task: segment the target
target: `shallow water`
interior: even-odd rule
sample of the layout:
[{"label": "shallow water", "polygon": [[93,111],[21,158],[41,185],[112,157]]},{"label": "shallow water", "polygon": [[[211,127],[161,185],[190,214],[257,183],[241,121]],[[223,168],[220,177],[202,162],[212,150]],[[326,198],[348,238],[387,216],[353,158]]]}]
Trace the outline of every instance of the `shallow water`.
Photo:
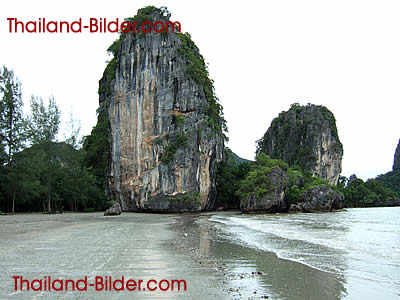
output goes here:
[{"label": "shallow water", "polygon": [[[318,293],[310,293],[306,287],[312,281],[317,282],[316,286],[326,290],[325,299],[395,299],[400,298],[400,207],[393,208],[371,208],[349,209],[343,212],[312,214],[243,215],[223,214],[214,215],[208,218],[215,228],[220,239],[225,239],[244,248],[252,249],[259,252],[258,260],[268,253],[275,253],[279,258],[289,261],[296,262],[311,269],[323,271],[319,273],[312,272],[305,277],[297,272],[283,276],[286,271],[283,267],[274,270],[276,274],[264,279],[266,284],[271,283],[270,291],[281,297],[291,299],[304,297],[308,294],[307,298],[318,299]],[[304,288],[300,293],[294,293],[289,289],[283,288],[279,281],[273,280],[272,276],[278,276],[288,284],[297,280],[303,282]],[[264,266],[264,270],[268,271],[268,267]]]},{"label": "shallow water", "polygon": [[[257,299],[266,294],[272,299],[400,299],[400,208],[366,208],[334,213],[306,214],[248,215],[229,212],[175,215],[129,214],[106,218],[101,213],[52,215],[30,214],[0,217],[0,299],[158,299],[162,298],[169,299]],[[80,278],[86,275],[92,279],[96,275],[124,276],[137,279],[186,279],[188,284],[188,292],[150,293],[67,292],[61,293],[13,291],[12,275],[22,275],[26,278],[40,278],[49,274],[57,278]],[[186,247],[180,247],[179,243],[187,243]],[[193,260],[190,253],[198,253]],[[206,264],[204,258],[212,263]],[[178,247],[170,246],[177,243]]]}]

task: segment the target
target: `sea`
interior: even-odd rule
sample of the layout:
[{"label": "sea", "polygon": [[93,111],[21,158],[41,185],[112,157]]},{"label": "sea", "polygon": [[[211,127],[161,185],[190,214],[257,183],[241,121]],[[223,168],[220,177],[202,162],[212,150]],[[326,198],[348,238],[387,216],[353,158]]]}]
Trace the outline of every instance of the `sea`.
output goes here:
[{"label": "sea", "polygon": [[[215,229],[220,239],[224,239],[235,245],[256,251],[259,262],[268,261],[269,266],[263,266],[264,271],[271,282],[270,292],[280,298],[291,299],[290,294],[293,298],[314,299],[321,297],[328,299],[400,299],[400,207],[388,208],[354,208],[339,212],[325,213],[309,213],[262,215],[230,214],[220,214],[212,215],[208,220]],[[287,264],[277,263],[280,261],[292,262],[301,267],[292,267]],[[277,260],[267,260],[267,254],[276,255]],[[290,286],[284,287],[289,282],[295,282]],[[279,289],[274,289],[274,285],[280,285]],[[298,295],[292,290],[299,289]],[[313,293],[312,289],[322,289]]]}]

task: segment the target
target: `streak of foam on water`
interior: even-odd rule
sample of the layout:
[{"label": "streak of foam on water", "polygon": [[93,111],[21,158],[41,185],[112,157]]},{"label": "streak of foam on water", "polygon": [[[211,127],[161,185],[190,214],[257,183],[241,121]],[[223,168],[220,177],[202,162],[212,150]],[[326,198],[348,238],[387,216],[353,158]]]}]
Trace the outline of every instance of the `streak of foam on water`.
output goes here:
[{"label": "streak of foam on water", "polygon": [[[275,253],[280,258],[295,261],[319,270],[337,273],[341,272],[340,266],[333,264],[329,252],[343,251],[344,246],[339,239],[333,239],[319,238],[316,232],[305,230],[304,225],[302,220],[283,220],[274,215],[270,218],[252,216],[250,220],[249,217],[223,216],[217,216],[215,215],[211,217],[210,221],[223,226],[216,226],[227,234],[229,238],[238,243],[258,250]],[[322,247],[325,251],[320,251]],[[321,232],[319,235],[325,235]]]}]

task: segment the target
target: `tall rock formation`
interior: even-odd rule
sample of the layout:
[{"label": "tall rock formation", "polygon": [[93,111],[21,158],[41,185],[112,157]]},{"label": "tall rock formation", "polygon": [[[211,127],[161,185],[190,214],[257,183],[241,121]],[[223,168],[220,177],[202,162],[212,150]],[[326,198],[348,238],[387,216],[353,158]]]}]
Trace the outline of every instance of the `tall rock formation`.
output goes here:
[{"label": "tall rock formation", "polygon": [[397,171],[400,170],[400,139],[396,149],[394,158],[393,171]]},{"label": "tall rock formation", "polygon": [[339,139],[334,116],[326,107],[322,106],[309,104],[305,107],[298,104],[293,104],[289,111],[280,113],[279,116],[272,121],[271,125],[263,137],[258,142],[257,153],[264,152],[272,158],[281,159],[292,167],[296,166],[300,168],[304,171],[309,171],[314,175],[328,180],[330,184],[336,184],[340,175],[343,151],[343,147]]},{"label": "tall rock formation", "polygon": [[[121,34],[119,39],[108,49],[114,54],[114,58],[108,65],[100,82],[100,111],[108,112],[111,136],[111,154],[109,180],[109,193],[112,199],[119,203],[124,211],[142,211],[165,212],[198,211],[213,208],[216,195],[215,181],[216,163],[222,159],[224,136],[222,132],[226,123],[222,116],[222,109],[214,95],[212,82],[208,77],[208,73],[202,56],[188,34],[172,33],[173,26],[178,29],[176,24],[168,24],[169,32],[133,33]],[[137,22],[138,29],[144,21],[168,23],[170,15],[163,10],[153,7],[147,7],[139,10],[137,15],[127,20]]]}]

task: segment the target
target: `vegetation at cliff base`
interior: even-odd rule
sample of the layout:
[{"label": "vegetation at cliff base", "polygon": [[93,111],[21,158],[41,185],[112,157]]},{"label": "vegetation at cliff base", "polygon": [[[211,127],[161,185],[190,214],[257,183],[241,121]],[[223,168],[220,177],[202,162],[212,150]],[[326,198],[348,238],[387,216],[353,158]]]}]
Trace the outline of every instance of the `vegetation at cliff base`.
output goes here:
[{"label": "vegetation at cliff base", "polygon": [[82,153],[83,155],[83,163],[90,175],[94,178],[94,182],[99,190],[103,192],[102,196],[97,197],[96,206],[97,209],[106,208],[107,204],[104,194],[105,188],[106,190],[107,175],[109,171],[109,167],[111,155],[111,141],[110,127],[107,113],[105,111],[101,111],[98,115],[97,119],[97,123],[93,128],[90,135],[86,136],[83,143]]},{"label": "vegetation at cliff base", "polygon": [[316,186],[325,185],[337,190],[336,186],[332,186],[324,179],[312,176],[311,172],[303,172],[297,169],[290,167],[280,159],[272,159],[264,153],[257,154],[256,161],[237,164],[234,158],[233,153],[230,149],[226,149],[225,154],[225,158],[223,162],[219,163],[217,170],[217,205],[224,206],[230,208],[239,208],[241,202],[246,201],[252,193],[259,199],[269,192],[270,192],[274,185],[270,182],[269,175],[273,168],[278,167],[288,176],[289,182],[285,196],[289,204],[294,204],[299,202],[301,194]]},{"label": "vegetation at cliff base", "polygon": [[389,188],[384,186],[378,179],[369,179],[365,182],[361,179],[356,178],[355,180],[349,182],[347,178],[341,177],[338,185],[338,189],[344,194],[345,198],[345,207],[361,207],[384,206],[389,206],[400,205],[400,200],[399,194],[395,192]]},{"label": "vegetation at cliff base", "polygon": [[379,182],[387,188],[391,189],[399,195],[400,195],[400,139],[397,146],[394,157],[394,161],[392,171],[388,172],[385,174],[380,175],[376,178],[378,182]]},{"label": "vegetation at cliff base", "polygon": [[337,190],[336,185],[330,185],[328,181],[325,179],[314,176],[310,172],[306,172],[302,173],[301,171],[291,168],[290,168],[288,172],[289,180],[290,178],[290,183],[287,191],[285,196],[287,200],[289,205],[291,204],[295,204],[299,202],[300,196],[312,188],[319,186],[325,185],[330,187],[335,190]]},{"label": "vegetation at cliff base", "polygon": [[288,165],[281,160],[273,159],[263,153],[257,156],[254,164],[252,164],[249,171],[243,180],[240,181],[239,188],[236,192],[242,202],[247,200],[251,194],[255,193],[258,200],[262,197],[273,188],[273,184],[270,181],[268,176],[271,172],[273,168],[277,167],[286,172],[289,170]]},{"label": "vegetation at cliff base", "polygon": [[325,185],[344,195],[345,207],[361,207],[384,206],[391,206],[400,205],[400,199],[399,194],[383,184],[393,182],[399,182],[399,178],[394,171],[377,177],[377,179],[370,179],[365,182],[359,178],[349,182],[346,177],[341,176],[337,185],[330,185],[327,180],[314,176],[309,172],[303,172],[298,169],[290,167],[280,159],[272,159],[264,153],[257,155],[255,162],[237,164],[234,159],[233,152],[229,149],[225,149],[225,160],[219,164],[217,170],[217,206],[222,206],[228,208],[239,208],[240,201],[246,201],[253,193],[258,200],[274,188],[269,181],[269,175],[271,172],[272,168],[278,167],[289,177],[289,184],[285,193],[285,197],[289,205],[298,203],[301,199],[301,195],[314,187]]},{"label": "vegetation at cliff base", "polygon": [[397,195],[400,195],[400,170],[396,169],[392,171],[388,172],[388,173],[377,176],[376,180],[386,187],[397,193]]},{"label": "vegetation at cliff base", "polygon": [[227,146],[224,150],[224,159],[217,166],[216,184],[217,192],[217,200],[216,207],[223,207],[226,209],[238,209],[240,205],[240,199],[236,192],[238,191],[241,182],[246,176],[250,169],[251,162],[237,163],[235,159],[234,154]]}]

